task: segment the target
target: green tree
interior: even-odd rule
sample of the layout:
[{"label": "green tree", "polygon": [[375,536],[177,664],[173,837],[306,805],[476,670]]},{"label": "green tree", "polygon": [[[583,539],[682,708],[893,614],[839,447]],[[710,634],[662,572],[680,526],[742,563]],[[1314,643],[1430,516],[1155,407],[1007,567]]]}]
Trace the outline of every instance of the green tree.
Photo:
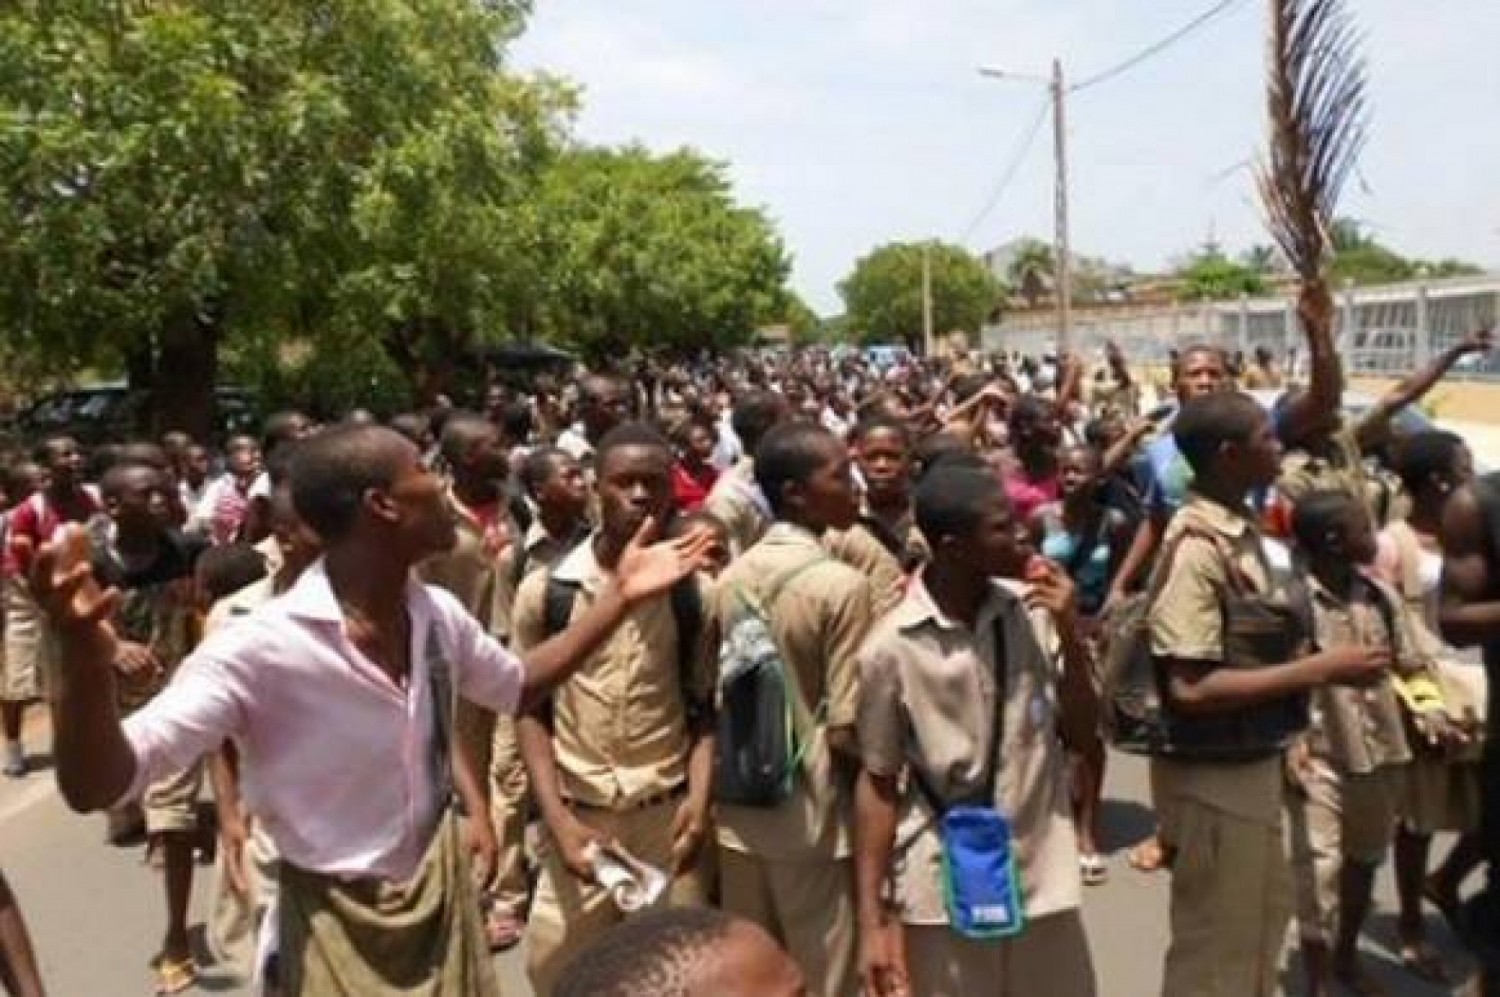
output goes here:
[{"label": "green tree", "polygon": [[1053,248],[1040,240],[1026,239],[1019,244],[1008,267],[1007,277],[1010,286],[1020,293],[1030,307],[1034,308],[1055,276],[1056,270]]},{"label": "green tree", "polygon": [[504,220],[556,138],[569,100],[560,86],[507,73],[502,55],[528,12],[525,0],[336,0],[315,5],[239,0],[192,5],[156,0],[123,5],[84,0],[17,0],[0,15],[0,294],[12,347],[83,364],[122,367],[134,386],[149,390],[158,428],[208,429],[221,348],[255,348],[297,338],[338,349],[385,349],[413,377],[468,339],[497,329],[514,310],[515,283],[526,278]]},{"label": "green tree", "polygon": [[686,149],[659,156],[639,147],[614,149],[581,147],[565,151],[545,173],[521,224],[544,266],[519,327],[574,347],[590,358],[619,358],[633,349],[681,354],[706,349],[727,349],[749,343],[759,326],[787,321],[789,300],[784,289],[791,262],[771,222],[762,210],[736,204],[723,166]]},{"label": "green tree", "polygon": [[1205,246],[1176,274],[1182,282],[1181,296],[1187,300],[1217,300],[1264,292],[1266,287],[1261,273],[1245,264],[1229,259],[1216,246]]},{"label": "green tree", "polygon": [[960,246],[941,243],[892,243],[879,247],[857,262],[852,272],[838,285],[845,305],[847,323],[866,342],[903,342],[915,351],[921,347],[923,328],[923,253],[929,253],[934,332],[940,335],[954,330],[975,331],[1002,302],[1002,287],[984,263]]}]

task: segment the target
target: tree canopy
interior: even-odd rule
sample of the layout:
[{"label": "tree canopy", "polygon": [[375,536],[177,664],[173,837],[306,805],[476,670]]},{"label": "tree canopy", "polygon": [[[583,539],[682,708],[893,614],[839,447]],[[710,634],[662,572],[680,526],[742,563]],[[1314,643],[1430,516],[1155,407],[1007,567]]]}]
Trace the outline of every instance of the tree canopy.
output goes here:
[{"label": "tree canopy", "polygon": [[599,354],[627,347],[680,349],[747,340],[758,322],[782,320],[788,258],[766,216],[735,204],[723,168],[694,154],[579,148],[568,137],[575,97],[565,81],[511,70],[505,53],[530,13],[528,0],[337,0],[316,4],[229,0],[206,4],[20,0],[0,13],[0,306],[7,319],[2,348],[60,370],[121,370],[152,395],[159,423],[205,431],[221,363],[287,387],[304,383],[298,370],[351,377],[350,392],[400,379],[418,397],[443,390],[477,344],[511,335],[549,336]]},{"label": "tree canopy", "polygon": [[1003,302],[1003,288],[985,264],[959,245],[911,242],[885,244],[859,260],[838,288],[845,305],[847,325],[865,342],[901,342],[916,350],[921,346],[923,330],[923,255],[929,252],[934,333],[940,335],[956,330],[976,331]]},{"label": "tree canopy", "polygon": [[1177,273],[1183,285],[1181,295],[1188,300],[1216,300],[1263,293],[1266,289],[1263,271],[1250,262],[1240,262],[1230,259],[1215,245],[1205,245]]}]

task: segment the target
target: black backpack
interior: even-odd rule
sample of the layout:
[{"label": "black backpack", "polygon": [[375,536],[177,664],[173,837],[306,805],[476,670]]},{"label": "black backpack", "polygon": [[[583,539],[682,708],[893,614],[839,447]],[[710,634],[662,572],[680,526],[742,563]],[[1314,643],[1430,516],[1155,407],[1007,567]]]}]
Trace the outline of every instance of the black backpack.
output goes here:
[{"label": "black backpack", "polygon": [[[677,582],[670,591],[671,608],[677,633],[678,675],[689,727],[708,712],[707,704],[695,698],[692,677],[694,655],[704,629],[704,610],[701,591],[695,576],[690,575]],[[568,626],[580,587],[578,583],[561,579],[549,573],[546,583],[543,608],[544,633],[548,637],[558,634]]]}]

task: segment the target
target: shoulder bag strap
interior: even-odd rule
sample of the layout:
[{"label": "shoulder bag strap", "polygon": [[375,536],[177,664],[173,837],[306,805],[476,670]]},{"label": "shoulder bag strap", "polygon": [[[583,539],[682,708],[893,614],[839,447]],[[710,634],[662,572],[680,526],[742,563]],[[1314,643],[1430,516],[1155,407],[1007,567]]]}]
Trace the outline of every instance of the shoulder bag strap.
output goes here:
[{"label": "shoulder bag strap", "polygon": [[430,626],[426,638],[424,652],[432,714],[432,737],[429,752],[429,763],[441,810],[446,808],[455,798],[451,759],[456,690],[449,662],[443,652],[435,626]]},{"label": "shoulder bag strap", "polygon": [[[1007,659],[1004,632],[1004,614],[1000,613],[993,622],[995,701],[995,708],[984,758],[986,774],[982,791],[982,805],[989,805],[993,802],[1002,760],[1000,756],[1004,732],[1004,716],[1007,703]],[[908,766],[912,782],[931,809],[934,819],[941,819],[951,805],[942,799],[917,766]],[[970,799],[978,799],[978,793]]]}]

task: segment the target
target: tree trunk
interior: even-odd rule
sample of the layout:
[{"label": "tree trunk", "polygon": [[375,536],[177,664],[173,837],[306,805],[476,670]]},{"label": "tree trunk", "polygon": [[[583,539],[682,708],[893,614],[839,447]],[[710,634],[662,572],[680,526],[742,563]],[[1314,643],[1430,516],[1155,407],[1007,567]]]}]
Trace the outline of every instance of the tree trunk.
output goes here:
[{"label": "tree trunk", "polygon": [[213,436],[215,428],[215,405],[214,387],[217,381],[217,359],[218,329],[211,323],[189,312],[170,319],[162,332],[152,382],[147,388],[146,427],[155,437],[167,431],[179,430],[189,433],[197,440],[207,441]]}]

